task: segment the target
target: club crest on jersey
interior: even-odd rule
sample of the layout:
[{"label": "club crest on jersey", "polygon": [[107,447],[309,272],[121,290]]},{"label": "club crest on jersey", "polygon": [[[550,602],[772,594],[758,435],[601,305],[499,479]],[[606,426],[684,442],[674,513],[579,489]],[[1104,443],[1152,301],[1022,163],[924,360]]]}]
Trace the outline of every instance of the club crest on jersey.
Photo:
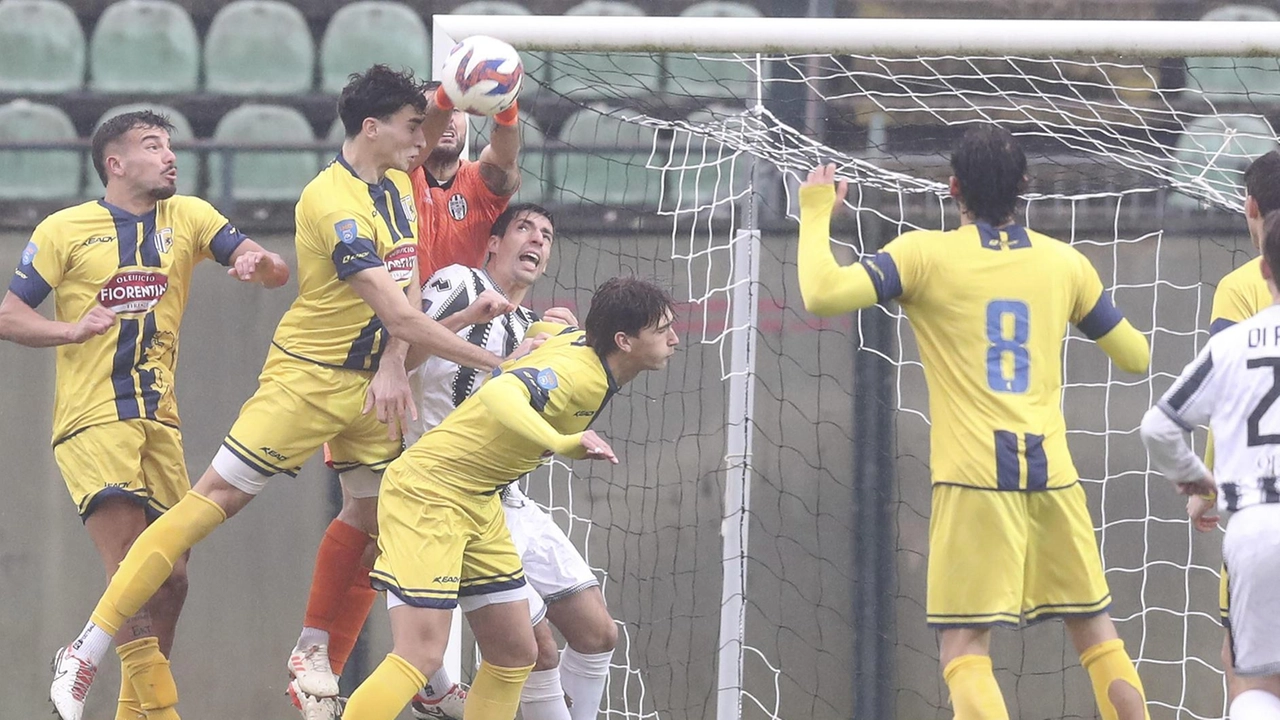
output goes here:
[{"label": "club crest on jersey", "polygon": [[468,204],[466,198],[460,193],[455,193],[448,199],[447,208],[450,215],[455,221],[460,221],[465,218],[468,210]]},{"label": "club crest on jersey", "polygon": [[137,269],[126,269],[120,271],[105,284],[98,293],[99,303],[118,314],[137,314],[146,313],[156,306],[168,290],[168,279],[166,275],[157,271]]},{"label": "club crest on jersey", "polygon": [[553,369],[549,368],[537,372],[536,380],[537,385],[544,390],[550,391],[558,387],[558,379]]},{"label": "club crest on jersey", "polygon": [[155,232],[153,236],[153,242],[159,252],[167,254],[172,246],[173,242],[173,231],[171,227],[166,227]]},{"label": "club crest on jersey", "polygon": [[347,244],[353,243],[357,236],[357,225],[355,219],[344,219],[334,224],[335,231],[340,241]]},{"label": "club crest on jersey", "polygon": [[398,283],[410,282],[416,263],[416,247],[411,244],[404,244],[395,248],[386,256],[384,263],[393,280]]},{"label": "club crest on jersey", "polygon": [[401,204],[408,221],[412,223],[416,221],[417,217],[415,204],[411,196],[407,195],[403,195],[400,199]]},{"label": "club crest on jersey", "polygon": [[31,265],[38,251],[38,247],[33,241],[29,241],[21,256],[21,265]]}]

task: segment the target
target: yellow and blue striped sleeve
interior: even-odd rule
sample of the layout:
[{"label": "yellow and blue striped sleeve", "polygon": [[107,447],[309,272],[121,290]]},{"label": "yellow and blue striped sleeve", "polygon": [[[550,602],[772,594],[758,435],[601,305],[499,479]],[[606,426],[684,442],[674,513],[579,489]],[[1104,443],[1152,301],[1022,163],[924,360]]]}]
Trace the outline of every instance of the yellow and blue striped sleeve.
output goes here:
[{"label": "yellow and blue striped sleeve", "polygon": [[1139,373],[1146,372],[1150,362],[1149,346],[1145,337],[1128,322],[1114,305],[1109,294],[1104,289],[1096,270],[1085,256],[1076,252],[1077,266],[1074,306],[1071,321],[1085,336],[1095,341],[1118,367],[1128,372]]},{"label": "yellow and blue striped sleeve", "polygon": [[202,255],[212,258],[221,265],[229,266],[232,254],[248,237],[242,233],[224,216],[208,202],[198,198],[186,198],[187,202],[184,206],[184,212],[190,213],[189,221],[196,230]]},{"label": "yellow and blue striped sleeve", "polygon": [[330,255],[339,280],[344,280],[361,271],[377,267],[383,267],[383,261],[377,250],[373,228],[370,224],[368,215],[353,208],[341,208],[327,212],[315,221],[315,234],[322,244],[317,250]]},{"label": "yellow and blue striped sleeve", "polygon": [[560,378],[549,368],[520,367],[492,378],[481,386],[476,395],[496,420],[509,430],[537,445],[560,454],[571,455],[580,447],[581,433],[566,435],[559,433],[544,417],[553,391],[572,392],[568,377]]},{"label": "yellow and blue striped sleeve", "polygon": [[67,263],[67,243],[62,240],[63,234],[52,226],[56,220],[47,220],[38,225],[22,254],[8,289],[30,307],[37,308],[53,289],[62,283]]}]

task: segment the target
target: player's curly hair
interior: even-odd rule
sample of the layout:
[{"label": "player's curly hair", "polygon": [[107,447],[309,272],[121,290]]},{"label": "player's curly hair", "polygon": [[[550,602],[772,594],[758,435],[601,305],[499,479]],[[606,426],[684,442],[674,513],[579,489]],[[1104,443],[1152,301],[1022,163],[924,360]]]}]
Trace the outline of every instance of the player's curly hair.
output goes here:
[{"label": "player's curly hair", "polygon": [[104,164],[107,146],[135,128],[157,128],[171,134],[174,127],[168,116],[149,110],[139,110],[115,115],[102,123],[93,134],[91,141],[91,159],[95,170],[104,186],[107,182],[107,176]]},{"label": "player's curly hair", "polygon": [[418,80],[411,70],[395,71],[384,64],[375,64],[363,73],[350,75],[347,84],[340,93],[336,108],[347,138],[353,137],[359,133],[366,118],[385,120],[405,106],[411,106],[419,112],[425,111],[427,102],[424,92],[424,83]]},{"label": "player's curly hair", "polygon": [[1247,194],[1255,199],[1261,214],[1265,216],[1276,210],[1280,210],[1280,151],[1272,150],[1257,158],[1251,163],[1244,174],[1244,178]]},{"label": "player's curly hair", "polygon": [[1025,156],[1018,142],[1008,130],[993,124],[985,124],[966,130],[951,156],[951,167],[958,182],[964,206],[974,218],[997,226],[1008,222],[1013,216],[1019,194],[1024,190],[1027,165]]},{"label": "player's curly hair", "polygon": [[666,290],[654,282],[628,276],[610,278],[599,286],[592,297],[589,311],[585,321],[586,342],[603,358],[619,349],[615,339],[616,333],[621,332],[634,337],[643,329],[659,324],[666,315],[674,311],[674,300]]}]

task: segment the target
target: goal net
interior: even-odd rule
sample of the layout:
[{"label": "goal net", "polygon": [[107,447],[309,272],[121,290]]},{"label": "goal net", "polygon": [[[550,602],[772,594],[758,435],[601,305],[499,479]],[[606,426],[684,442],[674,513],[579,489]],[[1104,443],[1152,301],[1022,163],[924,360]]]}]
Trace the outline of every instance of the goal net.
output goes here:
[{"label": "goal net", "polygon": [[[536,305],[570,304],[584,317],[591,289],[620,271],[659,277],[677,292],[683,348],[667,370],[640,376],[597,422],[624,458],[619,467],[556,464],[529,479],[530,491],[586,550],[621,629],[607,712],[623,717],[849,717],[855,702],[855,643],[886,634],[892,651],[881,659],[896,718],[950,718],[936,642],[924,619],[929,501],[927,397],[912,334],[896,304],[826,321],[806,314],[798,292],[795,263],[797,182],[817,162],[834,162],[852,187],[832,234],[845,261],[855,261],[906,230],[959,225],[946,185],[951,145],[973,123],[1000,123],[1020,138],[1029,160],[1029,185],[1019,212],[1026,225],[1079,247],[1096,265],[1116,304],[1152,343],[1152,370],[1145,378],[1119,373],[1093,344],[1072,330],[1064,349],[1064,406],[1073,456],[1086,488],[1114,600],[1111,612],[1144,681],[1153,718],[1219,718],[1225,709],[1217,603],[1220,534],[1192,535],[1180,500],[1149,465],[1137,431],[1141,416],[1206,341],[1212,290],[1222,276],[1254,256],[1242,216],[1243,170],[1253,158],[1279,145],[1266,113],[1280,97],[1280,69],[1275,60],[1237,60],[1211,48],[1192,58],[1206,35],[1225,48],[1232,33],[1131,23],[1120,34],[1164,33],[1165,44],[1140,54],[1055,48],[1050,56],[988,52],[829,52],[839,40],[815,42],[824,52],[755,54],[721,36],[756,27],[669,24],[660,32],[632,17],[596,28],[624,50],[581,52],[574,25],[437,17],[437,40],[483,31],[521,47],[529,83],[521,100],[525,179],[519,196],[551,207],[560,227],[553,267],[535,294]],[[890,362],[893,402],[876,421],[892,429],[891,624],[856,628],[853,567],[873,539],[852,518],[867,495],[854,469],[869,454],[854,416],[854,367],[873,356]],[[993,659],[1012,717],[1094,718],[1093,692],[1060,623],[1050,622],[993,637]],[[867,327],[888,318],[894,342],[868,342]],[[664,34],[677,39],[663,52],[628,52]],[[1237,22],[1238,38],[1257,37]]]}]

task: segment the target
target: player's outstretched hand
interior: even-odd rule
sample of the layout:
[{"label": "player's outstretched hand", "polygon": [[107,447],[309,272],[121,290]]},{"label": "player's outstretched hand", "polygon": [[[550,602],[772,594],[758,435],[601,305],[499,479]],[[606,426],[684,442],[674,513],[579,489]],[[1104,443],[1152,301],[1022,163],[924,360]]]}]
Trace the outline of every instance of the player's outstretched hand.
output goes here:
[{"label": "player's outstretched hand", "polygon": [[495,318],[515,310],[516,306],[500,293],[496,291],[486,289],[478,296],[476,300],[463,311],[467,313],[468,324],[474,325],[489,322]]},{"label": "player's outstretched hand", "polygon": [[1216,511],[1216,495],[1206,495],[1194,494],[1188,497],[1187,506],[1187,514],[1194,528],[1200,532],[1210,532],[1216,529],[1219,521],[1219,517]]},{"label": "player's outstretched hand", "polygon": [[[809,174],[802,187],[829,185],[835,182],[835,173],[836,169],[834,164],[823,164],[815,167]],[[848,188],[847,182],[842,180],[835,186],[836,196],[836,207],[838,208],[842,206],[846,197]]]},{"label": "player's outstretched hand", "polygon": [[76,323],[71,327],[70,338],[71,343],[78,344],[105,333],[114,325],[116,316],[114,311],[101,305],[97,305],[92,308]]},{"label": "player's outstretched hand", "polygon": [[585,459],[602,460],[607,460],[614,464],[618,464],[619,460],[610,445],[594,431],[588,429],[581,437],[581,444],[586,450]]},{"label": "player's outstretched hand", "polygon": [[552,336],[548,333],[543,332],[522,341],[507,359],[508,360],[520,358],[528,354],[539,347]]},{"label": "player's outstretched hand", "polygon": [[269,287],[278,287],[288,281],[288,269],[282,258],[276,254],[266,251],[251,250],[241,254],[236,259],[232,267],[228,268],[228,275],[247,283],[257,283]]},{"label": "player's outstretched hand", "polygon": [[565,307],[554,307],[549,309],[542,315],[542,319],[548,321],[557,323],[572,327],[578,327],[578,320],[571,310]]},{"label": "player's outstretched hand", "polygon": [[418,416],[405,369],[401,364],[392,362],[381,364],[369,386],[362,414],[367,414],[371,410],[375,410],[377,419],[387,425],[388,439],[395,440],[401,438],[408,427],[411,420],[416,420]]}]

